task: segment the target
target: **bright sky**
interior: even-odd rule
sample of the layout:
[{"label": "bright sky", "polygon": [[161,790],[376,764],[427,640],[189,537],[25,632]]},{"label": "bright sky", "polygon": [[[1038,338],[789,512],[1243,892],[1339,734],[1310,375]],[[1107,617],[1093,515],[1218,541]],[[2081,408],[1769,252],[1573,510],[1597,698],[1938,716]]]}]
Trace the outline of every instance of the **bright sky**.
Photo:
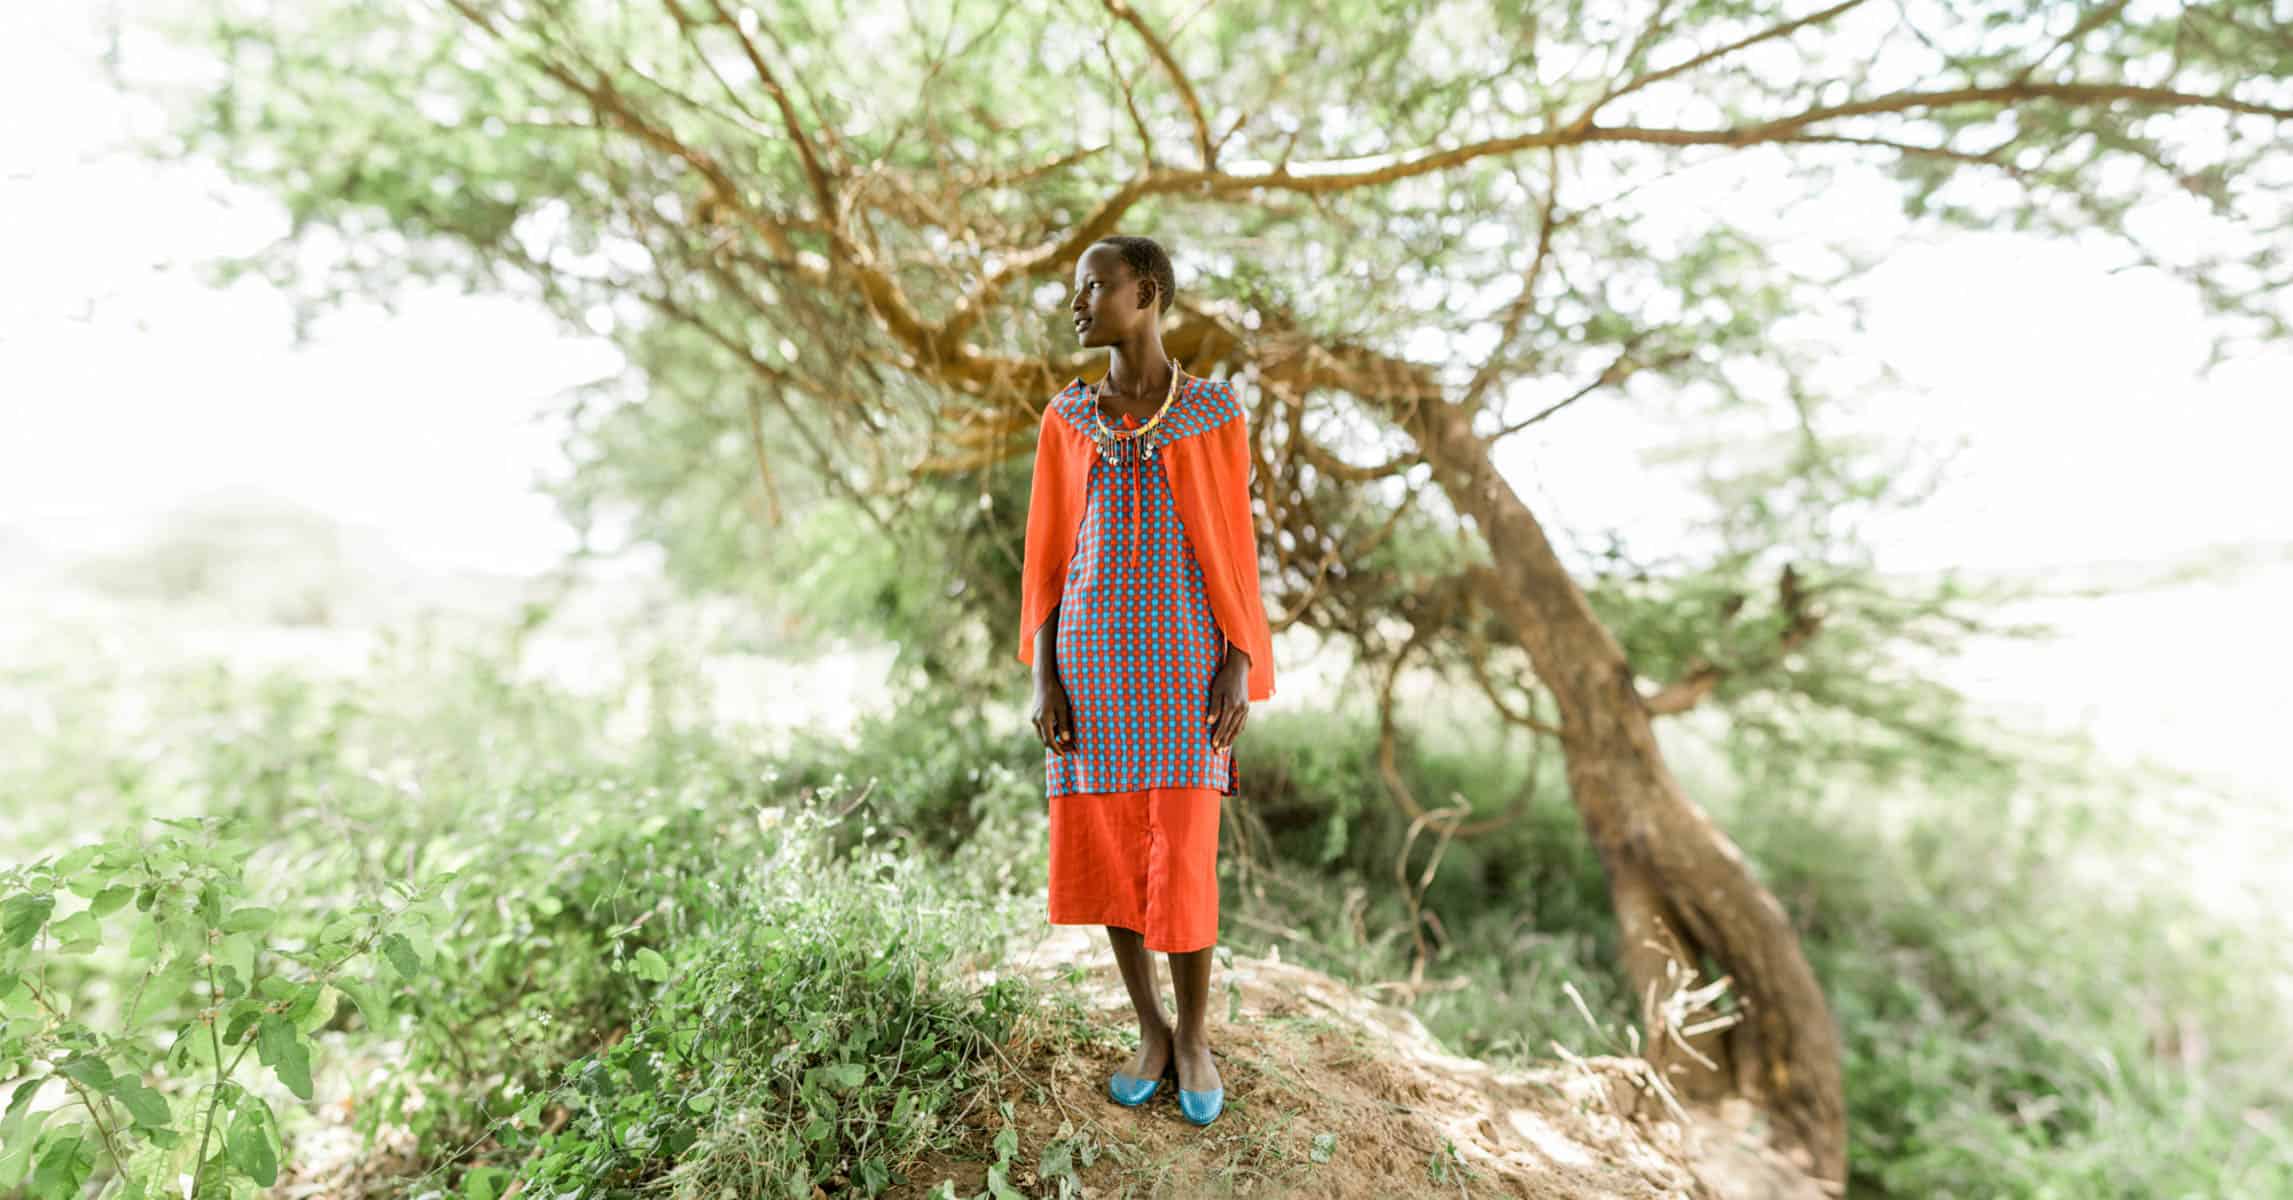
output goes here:
[{"label": "bright sky", "polygon": [[[440,292],[415,298],[397,317],[358,307],[320,323],[315,345],[293,351],[287,304],[267,285],[246,281],[226,291],[203,286],[186,267],[203,259],[254,248],[285,231],[277,205],[227,186],[209,170],[151,165],[108,147],[132,130],[150,129],[152,117],[108,91],[97,71],[93,15],[68,5],[9,6],[0,25],[0,293],[0,529],[67,552],[133,541],[151,515],[214,490],[270,493],[378,532],[419,567],[538,571],[573,545],[572,534],[530,482],[563,466],[554,431],[542,418],[555,391],[618,369],[619,352],[593,338],[567,336],[533,305]],[[157,47],[132,39],[125,44],[130,70],[152,68],[137,57]]]}]

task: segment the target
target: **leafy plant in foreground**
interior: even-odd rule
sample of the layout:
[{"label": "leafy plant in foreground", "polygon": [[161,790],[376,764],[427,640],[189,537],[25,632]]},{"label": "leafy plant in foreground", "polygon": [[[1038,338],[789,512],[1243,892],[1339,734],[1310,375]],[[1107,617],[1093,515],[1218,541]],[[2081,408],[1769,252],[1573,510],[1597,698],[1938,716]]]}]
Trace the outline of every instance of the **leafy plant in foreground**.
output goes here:
[{"label": "leafy plant in foreground", "polygon": [[250,1055],[297,1099],[314,1098],[312,1035],[333,1021],[346,995],[374,1028],[387,1023],[390,995],[361,974],[377,955],[402,979],[420,973],[435,903],[413,887],[394,883],[391,897],[348,900],[322,910],[288,915],[252,902],[245,877],[252,849],[235,820],[201,817],[158,820],[167,831],[151,838],[122,837],[81,846],[0,872],[0,1058],[10,1082],[0,1121],[0,1187],[42,1200],[77,1197],[99,1167],[107,1167],[121,1197],[172,1195],[231,1195],[276,1182],[285,1144],[268,1088],[241,1073]]}]

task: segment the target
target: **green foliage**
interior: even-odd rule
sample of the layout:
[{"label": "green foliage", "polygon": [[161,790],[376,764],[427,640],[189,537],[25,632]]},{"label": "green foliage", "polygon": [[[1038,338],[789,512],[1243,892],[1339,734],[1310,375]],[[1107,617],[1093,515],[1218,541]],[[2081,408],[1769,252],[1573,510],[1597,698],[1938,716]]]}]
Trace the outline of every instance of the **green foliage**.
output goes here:
[{"label": "green foliage", "polygon": [[[274,1105],[280,1088],[302,1102],[313,1100],[313,1042],[347,996],[370,1028],[386,1025],[396,995],[371,976],[376,944],[428,930],[443,917],[435,894],[408,886],[347,899],[285,889],[293,901],[284,910],[257,903],[245,867],[256,847],[243,821],[220,817],[160,819],[157,829],[91,842],[0,872],[0,1060],[13,1080],[0,1126],[0,1188],[47,1200],[76,1197],[100,1163],[129,1197],[179,1194],[178,1178],[191,1177],[200,1195],[227,1194],[238,1180],[265,1188],[275,1183],[284,1145]],[[251,1051],[279,1086],[267,1086],[244,1062]]]},{"label": "green foliage", "polygon": [[2135,866],[2179,852],[2145,799],[2160,789],[2089,777],[2080,789],[2024,782],[2014,794],[1875,809],[1866,795],[1761,815],[1739,807],[1731,813],[1746,850],[1794,912],[1843,1034],[1858,1192],[1894,1196],[2281,1195],[2293,1188],[2293,1131],[2258,1115],[2289,1111],[2292,1032],[2272,977],[2290,968],[2281,933],[2241,928],[2190,898],[2177,869],[2152,879]]},{"label": "green foliage", "polygon": [[1021,825],[1043,814],[1041,743],[1013,737],[1006,721],[981,719],[979,698],[943,689],[925,689],[894,709],[861,717],[849,737],[800,735],[772,767],[776,778],[793,787],[837,797],[864,790],[869,821],[884,828],[901,830],[928,848],[946,855],[987,839],[1000,851],[1023,853]]},{"label": "green foliage", "polygon": [[[2187,896],[2182,874],[2201,852],[2173,844],[2154,798],[2174,781],[2112,776],[2031,756],[2016,773],[1951,772],[1951,791],[1925,791],[1916,780],[1836,772],[1825,791],[1793,793],[1699,776],[1690,783],[1794,917],[1844,1036],[1855,1193],[1882,1196],[2279,1195],[2293,1188],[2293,1132],[2271,1114],[2293,1110],[2293,1028],[2277,995],[2288,943],[2275,929],[2245,929]],[[1439,917],[1425,977],[1436,984],[1411,1006],[1457,1053],[1519,1063],[1548,1059],[1552,1042],[1625,1052],[1636,1006],[1621,987],[1605,883],[1557,779],[1510,825],[1450,847],[1421,907]],[[1255,719],[1247,740],[1254,782],[1228,812],[1248,832],[1225,843],[1222,939],[1242,954],[1270,949],[1364,985],[1407,978],[1415,951],[1395,865],[1407,828],[1376,775],[1373,726],[1315,713]],[[1437,721],[1449,734],[1407,743],[1396,764],[1417,797],[1506,797],[1518,787],[1516,752]],[[1590,1031],[1559,988],[1573,983],[1601,1027]],[[1411,881],[1427,859],[1423,836],[1409,858]]]},{"label": "green foliage", "polygon": [[[950,983],[949,964],[979,939],[982,906],[953,891],[902,841],[877,841],[838,858],[815,815],[789,816],[783,837],[723,870],[718,903],[677,942],[647,1003],[611,1048],[567,1063],[552,1091],[531,1098],[502,1133],[503,1146],[526,1160],[518,1175],[543,1194],[595,1186],[608,1195],[658,1175],[698,1194],[808,1197],[818,1184],[871,1196],[904,1179],[904,1168],[926,1149],[947,1145],[952,1106],[976,1083],[1017,1021],[1025,996],[1009,979],[973,993]],[[561,1129],[530,1139],[515,1130],[532,1128],[549,1104],[571,1113]]]},{"label": "green foliage", "polygon": [[[706,728],[644,722],[630,741],[599,738],[606,702],[529,679],[500,646],[423,636],[390,640],[356,681],[154,671],[149,702],[122,703],[128,678],[98,669],[52,692],[68,737],[0,770],[12,795],[56,784],[120,811],[80,819],[158,832],[79,845],[0,876],[0,1062],[18,1083],[0,1093],[0,1170],[41,1198],[117,1181],[127,1195],[176,1194],[176,1176],[197,1171],[202,1195],[245,1195],[297,1170],[294,1135],[309,1102],[348,1095],[361,1133],[411,1139],[428,1183],[483,1197],[546,1179],[575,1194],[605,1178],[642,1182],[672,1171],[724,1180],[742,1195],[755,1180],[831,1179],[877,1191],[958,1134],[946,1107],[1001,1064],[993,1049],[1035,1008],[1014,983],[967,990],[956,968],[988,956],[1019,913],[1039,920],[1041,823],[1007,783],[974,824],[978,844],[944,857],[875,830],[876,807],[918,809],[905,790],[957,787],[948,757],[854,805],[841,780],[806,788]],[[151,818],[141,809],[161,773],[214,813]],[[141,776],[118,769],[139,739],[168,747]],[[658,685],[686,675],[673,654],[625,677]],[[159,721],[129,739],[103,715],[138,709]],[[135,790],[104,792],[102,779],[139,779]]]}]

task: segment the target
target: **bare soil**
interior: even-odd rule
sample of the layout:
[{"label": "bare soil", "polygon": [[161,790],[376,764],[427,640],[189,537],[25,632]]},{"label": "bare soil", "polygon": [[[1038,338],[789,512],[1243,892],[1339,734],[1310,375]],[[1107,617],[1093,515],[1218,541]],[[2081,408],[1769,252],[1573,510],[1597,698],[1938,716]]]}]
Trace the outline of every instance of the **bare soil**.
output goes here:
[{"label": "bare soil", "polygon": [[[1212,1125],[1199,1129],[1183,1119],[1168,1085],[1143,1109],[1118,1107],[1105,1093],[1106,1077],[1135,1051],[1135,1021],[1102,934],[1093,929],[1059,928],[1000,966],[1051,987],[1069,1036],[1022,1038],[1005,1050],[1019,1070],[1001,1093],[981,1096],[963,1115],[967,1156],[935,1158],[917,1166],[893,1197],[926,1197],[945,1179],[966,1199],[983,1190],[1006,1104],[1019,1141],[1004,1174],[1013,1190],[1028,1197],[1314,1196],[1328,1200],[1385,1200],[1392,1197],[1652,1198],[1817,1200],[1824,1190],[1766,1144],[1756,1113],[1743,1104],[1717,1110],[1689,1109],[1649,1086],[1647,1066],[1638,1059],[1593,1055],[1514,1071],[1446,1054],[1411,1013],[1378,1002],[1318,972],[1272,958],[1235,958],[1212,973],[1213,1044],[1226,1094],[1226,1109]],[[1067,1171],[1042,1172],[1046,1150],[1068,1162]]]}]

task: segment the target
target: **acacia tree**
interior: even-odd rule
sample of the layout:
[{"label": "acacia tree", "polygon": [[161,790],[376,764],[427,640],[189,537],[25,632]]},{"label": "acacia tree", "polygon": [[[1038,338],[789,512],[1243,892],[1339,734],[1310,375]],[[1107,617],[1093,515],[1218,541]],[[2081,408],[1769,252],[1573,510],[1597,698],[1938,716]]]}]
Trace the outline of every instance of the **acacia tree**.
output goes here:
[{"label": "acacia tree", "polygon": [[[917,526],[979,534],[954,558],[1011,561],[1023,515],[991,504],[978,520],[945,484],[1024,457],[1041,403],[1085,366],[1065,336],[1064,281],[1080,251],[1109,232],[1170,230],[1190,275],[1165,340],[1190,370],[1246,381],[1274,620],[1344,639],[1384,668],[1389,754],[1393,676],[1412,660],[1470,677],[1499,716],[1559,745],[1570,794],[1605,868],[1651,1058],[1690,1096],[1742,1093],[1765,1105],[1825,1178],[1844,1179],[1847,1150],[1838,1035],[1785,911],[1667,768],[1653,722],[1704,705],[1786,694],[1920,743],[1944,726],[1868,666],[1927,621],[1964,624],[1952,584],[1912,599],[1873,585],[1868,555],[1830,532],[1830,516],[1887,492],[1821,435],[1814,355],[1778,332],[1866,262],[1839,251],[1815,274],[1716,218],[1682,238],[1651,232],[1642,193],[1655,181],[1748,154],[1768,155],[1812,192],[1842,164],[1877,165],[1899,181],[1904,212],[1940,225],[2109,234],[2137,264],[2186,278],[2221,320],[2216,353],[2288,332],[2270,292],[2285,282],[2282,125],[2293,112],[2293,33],[2251,4],[1840,2],[1783,19],[1738,0],[1621,4],[952,3],[938,6],[451,0],[408,6],[314,3],[287,11],[220,0],[188,35],[221,49],[229,70],[199,93],[165,152],[213,160],[284,198],[295,225],[275,247],[241,261],[319,301],[435,277],[521,290],[628,349],[634,371],[579,398],[587,462],[568,504],[637,503],[652,537],[743,522],[785,536],[792,514],[831,500],[890,545]],[[1686,422],[1749,414],[1775,438],[1759,465],[1720,482],[1774,520],[1723,522],[1712,561],[1653,573],[1618,554],[1574,570],[1496,459],[1505,440],[1589,400],[1657,396]],[[2142,206],[2164,197],[2198,209],[2220,236],[2179,254],[2137,236]],[[1722,972],[1736,989],[1731,1018],[1680,1028],[1681,997]],[[979,588],[975,621],[999,662],[1009,597]]]}]

